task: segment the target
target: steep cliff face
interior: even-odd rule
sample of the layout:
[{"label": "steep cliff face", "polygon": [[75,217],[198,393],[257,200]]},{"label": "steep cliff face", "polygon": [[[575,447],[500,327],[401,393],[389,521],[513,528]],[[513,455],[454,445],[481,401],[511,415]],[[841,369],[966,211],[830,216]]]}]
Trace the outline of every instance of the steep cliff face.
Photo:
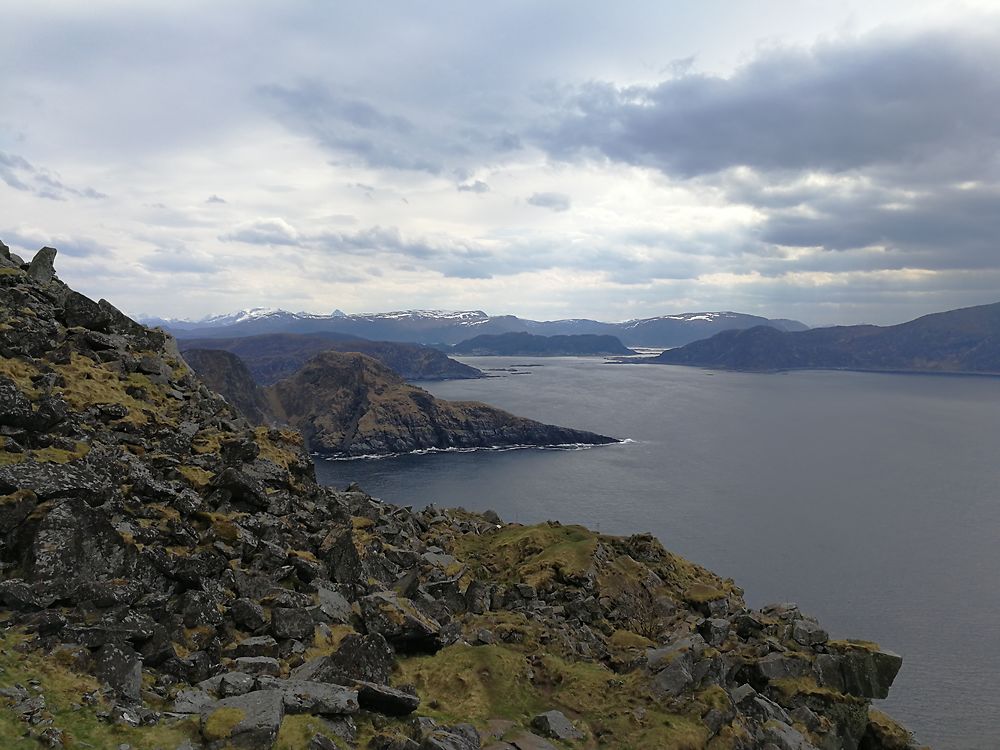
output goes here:
[{"label": "steep cliff face", "polygon": [[275,413],[302,432],[311,450],[328,455],[379,455],[429,449],[497,447],[519,445],[611,444],[615,439],[588,432],[553,426],[518,417],[481,403],[443,401],[409,384],[375,360],[362,354],[326,352],[317,356],[295,374],[267,389],[269,400]]},{"label": "steep cliff face", "polygon": [[651,536],[612,537],[554,523],[530,527],[504,523],[495,515],[429,507],[418,512],[373,500],[355,487],[341,493],[317,485],[297,433],[252,427],[187,369],[165,334],[138,326],[106,302],[93,302],[53,278],[52,253],[43,251],[26,267],[0,248],[0,705],[0,747],[265,748],[405,748],[411,750],[578,747],[901,750],[911,745],[905,730],[870,708],[870,699],[885,697],[901,659],[868,643],[835,641],[792,604],[748,610],[736,585],[668,552]]},{"label": "steep cliff face", "polygon": [[195,370],[201,380],[213,391],[221,395],[241,414],[254,424],[263,425],[273,421],[263,392],[256,383],[243,361],[235,355],[222,350],[200,349],[188,349],[183,352],[184,361]]}]

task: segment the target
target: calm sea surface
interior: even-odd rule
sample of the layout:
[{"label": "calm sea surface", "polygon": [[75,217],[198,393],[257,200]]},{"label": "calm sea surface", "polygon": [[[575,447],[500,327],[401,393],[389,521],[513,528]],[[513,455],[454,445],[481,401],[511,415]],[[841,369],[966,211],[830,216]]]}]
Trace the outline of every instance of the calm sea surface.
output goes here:
[{"label": "calm sea surface", "polygon": [[1000,379],[826,372],[756,375],[650,365],[608,365],[598,359],[465,358],[479,368],[513,368],[519,373],[489,379],[435,383],[427,388],[440,398],[480,400],[538,420],[634,439],[635,443],[578,451],[531,450],[433,454],[374,460],[318,461],[320,481],[337,486],[356,480],[371,494],[396,503],[458,505],[480,510],[493,508],[509,521],[534,522],[552,518],[618,534],[651,530],[669,548],[743,585],[750,605],[792,600],[821,620],[834,636],[872,639],[905,657],[890,698],[882,706],[938,750],[994,750],[1000,746],[1000,479]]}]

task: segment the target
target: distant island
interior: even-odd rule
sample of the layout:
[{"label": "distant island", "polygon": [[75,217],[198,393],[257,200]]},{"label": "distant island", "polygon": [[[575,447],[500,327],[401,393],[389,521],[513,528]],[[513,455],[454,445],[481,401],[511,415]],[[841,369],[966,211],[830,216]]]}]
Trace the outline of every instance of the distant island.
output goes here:
[{"label": "distant island", "polygon": [[504,334],[480,335],[459,343],[447,351],[454,354],[478,356],[571,356],[632,355],[636,352],[626,348],[616,336],[591,334],[543,336],[520,332],[512,332]]},{"label": "distant island", "polygon": [[544,424],[477,402],[449,402],[411,385],[379,361],[357,352],[320,352],[290,377],[264,388],[258,386],[239,357],[223,350],[189,349],[183,354],[188,363],[210,388],[219,393],[248,420],[257,425],[288,425],[301,432],[310,451],[326,456],[374,456],[430,450],[512,447],[517,446],[599,445],[619,442],[614,438],[585,431]]},{"label": "distant island", "polygon": [[293,374],[317,354],[324,351],[357,352],[374,358],[407,380],[469,379],[483,377],[483,373],[475,368],[456,361],[434,348],[417,344],[386,341],[372,341],[348,334],[329,332],[319,332],[310,334],[276,333],[228,338],[195,339],[182,337],[178,342],[182,352],[198,349],[225,350],[238,356],[244,363],[256,382],[261,385],[270,385]]},{"label": "distant island", "polygon": [[883,327],[871,325],[843,326],[788,332],[762,326],[744,330],[730,330],[641,361],[649,363],[686,365],[744,371],[773,371],[807,369],[831,369],[908,372],[1000,374],[1000,302],[927,315],[899,325]]}]

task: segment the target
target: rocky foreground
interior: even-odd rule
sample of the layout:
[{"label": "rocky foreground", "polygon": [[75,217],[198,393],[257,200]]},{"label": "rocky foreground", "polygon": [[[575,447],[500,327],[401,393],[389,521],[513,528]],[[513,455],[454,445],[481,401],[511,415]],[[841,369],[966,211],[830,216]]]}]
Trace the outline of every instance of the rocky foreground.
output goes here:
[{"label": "rocky foreground", "polygon": [[0,732],[3,748],[374,748],[382,750],[525,750],[541,748],[736,748],[901,750],[912,746],[906,730],[871,708],[871,699],[885,697],[902,660],[866,641],[831,641],[819,624],[789,603],[748,610],[737,586],[667,551],[648,534],[616,539],[573,526],[505,524],[494,514],[432,508],[416,511],[379,502],[356,488],[341,492],[317,485],[298,433],[253,427],[195,377],[164,334],[141,327],[110,306],[75,293],[52,276],[53,251],[42,249],[28,267],[0,248]]}]

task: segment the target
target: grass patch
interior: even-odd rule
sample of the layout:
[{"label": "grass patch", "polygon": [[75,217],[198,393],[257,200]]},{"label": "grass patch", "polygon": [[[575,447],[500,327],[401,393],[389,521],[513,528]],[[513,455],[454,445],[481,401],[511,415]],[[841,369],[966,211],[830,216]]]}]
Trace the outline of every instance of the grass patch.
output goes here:
[{"label": "grass patch", "polygon": [[[193,720],[139,728],[133,728],[107,724],[96,716],[98,712],[107,711],[109,707],[104,703],[76,708],[83,694],[99,689],[99,685],[93,677],[73,672],[54,659],[38,653],[23,652],[17,647],[29,639],[21,632],[9,630],[0,634],[0,687],[11,687],[17,683],[25,685],[32,679],[38,680],[54,725],[66,732],[68,748],[113,748],[126,743],[139,750],[177,747],[186,740],[198,738],[198,728]],[[4,708],[0,713],[0,746],[6,750],[39,750],[38,740],[25,736],[28,726]],[[0,699],[0,706],[5,706],[4,699]]]},{"label": "grass patch", "polygon": [[328,738],[339,748],[346,748],[351,747],[330,731],[329,727],[319,718],[303,714],[304,715],[286,715],[283,720],[273,750],[301,750],[307,747],[312,737],[318,734]]},{"label": "grass patch", "polygon": [[210,741],[223,740],[231,736],[233,729],[246,719],[246,714],[242,709],[231,707],[219,707],[206,717],[202,730],[204,737]]},{"label": "grass patch", "polygon": [[189,465],[176,466],[176,470],[195,490],[201,490],[207,487],[214,475],[213,473],[198,467]]}]

